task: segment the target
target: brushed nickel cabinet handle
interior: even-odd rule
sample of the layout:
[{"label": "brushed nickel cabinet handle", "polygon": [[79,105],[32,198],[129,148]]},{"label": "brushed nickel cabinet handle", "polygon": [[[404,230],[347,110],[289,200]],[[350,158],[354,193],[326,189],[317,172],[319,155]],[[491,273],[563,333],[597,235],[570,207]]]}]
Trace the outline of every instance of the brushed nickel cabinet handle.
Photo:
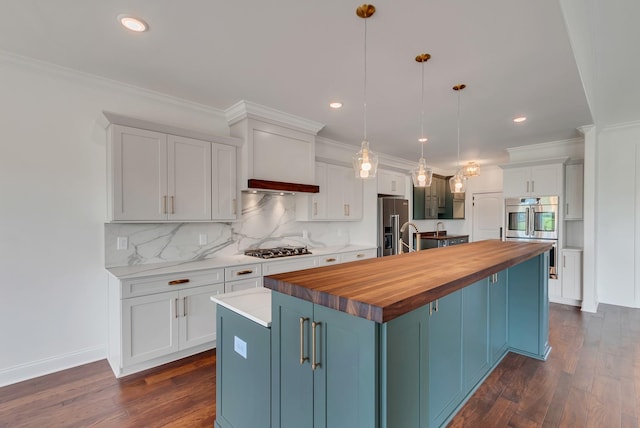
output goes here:
[{"label": "brushed nickel cabinet handle", "polygon": [[395,180],[392,180],[391,185],[391,189],[392,191],[396,191],[397,187],[396,182]]},{"label": "brushed nickel cabinet handle", "polygon": [[170,286],[177,285],[187,283],[191,282],[190,281],[189,279],[179,279],[177,280],[173,280],[168,282],[168,285],[172,285]]},{"label": "brushed nickel cabinet handle", "polygon": [[438,312],[439,308],[439,299],[438,299],[436,300],[435,301],[435,305],[434,312]]},{"label": "brushed nickel cabinet handle", "polygon": [[324,260],[326,261],[324,262],[335,262],[336,260],[336,258],[328,258]]},{"label": "brushed nickel cabinet handle", "polygon": [[532,192],[536,191],[534,189],[534,185],[535,181],[533,179],[531,182],[531,192]]},{"label": "brushed nickel cabinet handle", "polygon": [[566,215],[570,214],[569,213],[569,203],[566,203]]},{"label": "brushed nickel cabinet handle", "polygon": [[175,314],[175,318],[177,319],[179,314],[178,303],[179,298],[175,298],[174,303]]},{"label": "brushed nickel cabinet handle", "polygon": [[171,201],[171,214],[175,214],[175,197],[173,196],[170,197]]},{"label": "brushed nickel cabinet handle", "polygon": [[320,362],[317,361],[317,357],[316,352],[317,354],[316,343],[316,327],[320,326],[322,322],[314,322],[316,321],[312,322],[312,370],[317,370],[315,369],[321,366]]},{"label": "brushed nickel cabinet handle", "polygon": [[253,270],[249,269],[247,270],[238,271],[236,274],[238,276],[245,275],[253,273]]},{"label": "brushed nickel cabinet handle", "polygon": [[187,315],[187,297],[186,295],[183,299],[183,317],[186,317]]},{"label": "brushed nickel cabinet handle", "polygon": [[300,330],[300,365],[303,365],[305,361],[309,361],[309,357],[305,357],[304,354],[304,323],[310,319],[301,317],[299,318]]},{"label": "brushed nickel cabinet handle", "polygon": [[167,197],[165,194],[163,197],[163,205],[162,214],[167,214]]},{"label": "brushed nickel cabinet handle", "polygon": [[429,305],[429,315],[430,317],[433,313],[433,302],[430,302]]}]

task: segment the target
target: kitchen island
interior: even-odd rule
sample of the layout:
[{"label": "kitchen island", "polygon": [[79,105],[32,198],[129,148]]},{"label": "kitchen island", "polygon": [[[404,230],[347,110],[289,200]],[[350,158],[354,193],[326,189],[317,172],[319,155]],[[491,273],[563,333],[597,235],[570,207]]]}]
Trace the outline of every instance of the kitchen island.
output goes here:
[{"label": "kitchen island", "polygon": [[483,241],[475,243],[268,276],[264,279],[265,287],[272,289],[270,354],[264,356],[271,359],[271,415],[264,415],[265,427],[359,427],[366,428],[437,427],[445,425],[506,354],[511,351],[544,360],[549,354],[547,285],[549,244]]}]

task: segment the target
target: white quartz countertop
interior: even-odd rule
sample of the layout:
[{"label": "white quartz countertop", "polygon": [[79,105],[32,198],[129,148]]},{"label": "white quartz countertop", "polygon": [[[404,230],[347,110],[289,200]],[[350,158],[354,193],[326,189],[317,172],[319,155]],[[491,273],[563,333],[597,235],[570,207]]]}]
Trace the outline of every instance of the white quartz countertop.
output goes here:
[{"label": "white quartz countertop", "polygon": [[[119,279],[130,279],[156,275],[162,275],[210,269],[230,267],[259,263],[269,263],[283,260],[287,258],[262,259],[257,257],[247,256],[243,254],[210,258],[194,261],[185,261],[135,265],[107,268],[107,271]],[[373,246],[351,245],[339,246],[316,248],[308,247],[312,254],[306,255],[299,255],[290,257],[301,258],[319,256],[328,254],[358,251],[377,248]]]},{"label": "white quartz countertop", "polygon": [[271,290],[260,287],[218,295],[211,296],[211,300],[217,304],[225,307],[232,311],[265,327],[271,328]]}]

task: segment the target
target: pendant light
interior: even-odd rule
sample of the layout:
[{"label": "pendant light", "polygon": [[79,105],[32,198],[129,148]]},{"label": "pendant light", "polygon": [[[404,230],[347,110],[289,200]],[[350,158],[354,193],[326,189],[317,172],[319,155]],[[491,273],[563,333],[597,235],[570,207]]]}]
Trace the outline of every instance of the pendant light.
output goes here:
[{"label": "pendant light", "polygon": [[376,177],[378,162],[378,156],[369,149],[369,143],[367,139],[367,103],[366,99],[367,91],[367,51],[366,47],[367,33],[367,23],[366,19],[370,17],[374,14],[376,9],[373,5],[363,4],[356,9],[356,13],[360,18],[364,19],[364,105],[364,135],[360,150],[353,158],[353,166],[356,178],[367,179]]},{"label": "pendant light", "polygon": [[[449,181],[450,189],[452,193],[464,193],[466,190],[466,178],[464,177],[462,169],[459,169],[454,176],[451,177]],[[453,87],[453,90],[457,92],[458,96],[457,107],[457,154],[458,168],[460,164],[460,96],[460,92],[467,86],[464,84],[458,84]]]},{"label": "pendant light", "polygon": [[430,187],[433,173],[432,169],[427,167],[426,161],[424,157],[424,144],[428,141],[424,134],[424,63],[430,59],[431,55],[427,53],[422,53],[414,58],[418,62],[422,64],[422,86],[421,109],[421,132],[419,140],[421,147],[421,156],[416,167],[411,172],[414,187]]},{"label": "pendant light", "polygon": [[464,177],[470,177],[479,176],[480,174],[480,167],[477,163],[472,161],[465,165],[463,169],[463,173]]}]

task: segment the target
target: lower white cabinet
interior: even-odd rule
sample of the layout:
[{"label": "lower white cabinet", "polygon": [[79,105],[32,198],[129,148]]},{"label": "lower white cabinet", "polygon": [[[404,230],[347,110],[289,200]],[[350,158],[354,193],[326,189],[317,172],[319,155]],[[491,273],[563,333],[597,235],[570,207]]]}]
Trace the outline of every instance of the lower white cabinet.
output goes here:
[{"label": "lower white cabinet", "polygon": [[562,254],[562,270],[563,274],[562,281],[562,298],[573,299],[578,301],[582,300],[582,249],[563,249]]},{"label": "lower white cabinet", "polygon": [[260,263],[256,263],[249,265],[244,265],[229,267],[225,268],[225,286],[224,291],[226,293],[248,289],[262,286],[262,267]]},{"label": "lower white cabinet", "polygon": [[216,324],[215,305],[211,305],[210,296],[226,292],[222,268],[205,271],[172,275],[164,275],[128,280],[120,280],[110,276],[109,281],[109,347],[108,360],[115,374],[119,377],[149,368],[215,347],[216,335]]}]

